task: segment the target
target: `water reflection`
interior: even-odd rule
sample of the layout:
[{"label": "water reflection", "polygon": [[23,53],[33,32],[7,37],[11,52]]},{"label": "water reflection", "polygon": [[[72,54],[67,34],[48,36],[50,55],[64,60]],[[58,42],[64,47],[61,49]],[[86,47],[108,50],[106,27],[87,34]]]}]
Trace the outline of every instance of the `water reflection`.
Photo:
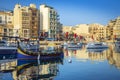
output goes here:
[{"label": "water reflection", "polygon": [[[88,78],[91,78],[91,80],[93,80],[93,77],[92,79],[90,75],[89,77],[88,74],[92,75],[96,75],[95,80],[103,80],[107,79],[109,80],[112,78],[114,80],[115,76],[117,76],[117,79],[118,80],[119,80],[120,76],[119,78],[118,76],[120,73],[119,71],[120,67],[120,53],[115,51],[115,49],[114,45],[110,45],[110,48],[105,50],[93,50],[87,51],[85,47],[84,47],[81,49],[71,50],[63,49],[64,53],[64,56],[63,56],[52,58],[46,59],[48,58],[41,58],[41,60],[27,60],[23,59],[19,60],[15,59],[7,60],[0,60],[0,80],[70,80],[74,80],[73,78],[74,75],[75,80],[80,79],[81,75],[83,80],[90,80],[88,79],[86,79],[86,73]],[[90,62],[96,62],[100,64],[94,64]],[[105,77],[100,77],[100,74],[103,76]],[[95,69],[95,73],[93,70],[90,69]],[[69,76],[69,75],[73,75],[73,76]],[[108,75],[110,78],[108,79]],[[105,73],[104,75],[101,74]],[[68,79],[68,77],[69,77],[71,78]],[[59,65],[62,64],[61,66]],[[108,71],[103,71],[106,70]],[[77,73],[72,73],[75,72]],[[67,63],[66,61],[67,59]],[[70,67],[70,71],[69,69]],[[62,75],[62,79],[61,77]],[[110,73],[112,74],[109,74]],[[66,78],[63,78],[64,77]]]},{"label": "water reflection", "polygon": [[[48,60],[47,58],[47,60],[45,59],[40,60],[40,64],[39,65],[38,60],[16,60],[18,59],[9,61],[7,60],[8,61],[3,60],[5,61],[1,61],[4,62],[0,64],[0,80],[5,80],[3,79],[8,80],[33,80],[44,79],[42,80],[47,79],[45,80],[50,79],[52,80],[59,72],[59,69],[58,64],[63,64],[63,57],[59,58],[55,58],[53,60],[53,58]],[[6,77],[7,75],[7,79]]]},{"label": "water reflection", "polygon": [[84,61],[88,61],[89,60],[95,62],[93,61],[97,61],[101,62],[102,60],[102,62],[107,60],[109,64],[114,66],[119,69],[120,69],[120,60],[119,62],[120,58],[120,52],[116,52],[114,46],[115,45],[110,45],[110,48],[108,49],[86,49],[84,46],[82,49],[76,50],[69,50],[65,49],[63,50],[64,52],[65,57],[68,58],[68,62],[70,62],[71,61],[72,63],[72,57],[74,57],[78,60]]},{"label": "water reflection", "polygon": [[[16,78],[14,77],[18,77],[15,75],[17,74],[16,70],[17,66],[17,60],[16,59],[12,59],[10,60],[0,60],[0,80],[13,80],[13,79],[16,80],[18,79]],[[15,78],[16,79],[14,79],[14,78]]]},{"label": "water reflection", "polygon": [[39,65],[35,59],[35,61],[33,60],[29,61],[31,60],[25,60],[27,61],[22,60],[18,60],[18,64],[25,63],[23,64],[18,66],[17,70],[18,74],[17,75],[19,80],[33,80],[44,79],[42,80],[47,79],[51,79],[51,80],[55,77],[53,76],[56,76],[59,71],[58,63],[59,64],[63,64],[63,60],[59,58],[60,59],[52,60],[44,61],[40,61],[40,63]]},{"label": "water reflection", "polygon": [[88,49],[86,50],[90,53],[101,53],[106,50],[108,49]]}]

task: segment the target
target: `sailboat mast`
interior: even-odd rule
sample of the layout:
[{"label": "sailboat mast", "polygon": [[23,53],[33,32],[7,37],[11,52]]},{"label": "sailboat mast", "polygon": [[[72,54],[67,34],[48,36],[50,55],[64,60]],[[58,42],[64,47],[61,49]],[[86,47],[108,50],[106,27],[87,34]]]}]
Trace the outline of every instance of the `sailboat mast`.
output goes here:
[{"label": "sailboat mast", "polygon": [[39,49],[40,47],[40,9],[38,13],[39,13],[38,16],[39,14],[39,21],[38,32],[38,36],[37,40],[38,46],[38,52],[41,50]]}]

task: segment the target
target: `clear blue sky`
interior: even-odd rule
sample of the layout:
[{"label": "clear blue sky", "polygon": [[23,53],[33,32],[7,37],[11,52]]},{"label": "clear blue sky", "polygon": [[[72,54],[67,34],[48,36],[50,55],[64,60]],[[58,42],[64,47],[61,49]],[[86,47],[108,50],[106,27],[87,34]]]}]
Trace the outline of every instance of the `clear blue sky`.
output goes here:
[{"label": "clear blue sky", "polygon": [[39,5],[44,3],[55,8],[58,12],[60,15],[60,20],[63,25],[71,25],[82,24],[86,23],[84,24],[99,23],[105,25],[111,20],[117,18],[119,15],[120,17],[120,0],[1,0],[0,3],[0,9],[4,8],[8,9],[13,10],[15,4],[20,3],[21,5],[25,5],[27,6],[31,3],[37,4],[36,5],[38,9],[39,7]]}]

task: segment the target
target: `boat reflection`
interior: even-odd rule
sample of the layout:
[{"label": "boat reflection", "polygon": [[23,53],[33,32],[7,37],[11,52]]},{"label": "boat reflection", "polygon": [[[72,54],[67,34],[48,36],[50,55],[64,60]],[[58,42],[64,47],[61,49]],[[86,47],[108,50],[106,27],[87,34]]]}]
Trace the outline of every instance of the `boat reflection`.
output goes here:
[{"label": "boat reflection", "polygon": [[19,80],[31,80],[46,79],[52,79],[59,73],[59,69],[58,64],[63,64],[63,58],[56,58],[58,59],[53,60],[55,59],[48,60],[44,60],[40,61],[40,63],[37,62],[37,60],[18,60],[17,75]]},{"label": "boat reflection", "polygon": [[[63,75],[62,72],[65,72],[61,70],[59,65],[63,64],[63,59],[65,58],[64,64],[70,63],[72,63],[69,66],[73,65],[77,65],[78,66],[77,64],[83,65],[87,67],[87,68],[90,66],[86,65],[88,66],[85,65],[88,64],[92,67],[98,63],[97,65],[99,66],[100,65],[101,67],[101,63],[107,64],[107,67],[120,69],[120,53],[116,52],[115,53],[114,46],[110,46],[110,48],[106,50],[99,50],[101,51],[94,49],[94,51],[93,52],[89,52],[84,48],[77,50],[71,50],[63,49],[64,54],[60,56],[56,57],[40,57],[40,60],[32,59],[14,59],[4,60],[0,60],[0,80],[55,80],[56,76],[58,76],[60,72],[61,74],[59,75]],[[62,68],[66,66],[68,68],[68,65],[63,65]],[[76,69],[78,70],[81,68]],[[61,72],[59,71],[60,69],[61,71]],[[72,68],[74,71],[73,67]],[[67,59],[67,63],[66,62]],[[101,53],[98,53],[99,52]],[[109,64],[111,65],[108,65]],[[105,68],[106,70],[106,67]]]},{"label": "boat reflection", "polygon": [[108,49],[87,49],[87,52],[92,53],[90,52],[95,53],[101,53],[106,50]]},{"label": "boat reflection", "polygon": [[[3,79],[8,80],[32,80],[47,79],[53,79],[59,72],[59,68],[58,64],[63,64],[63,56],[62,56],[58,58],[59,57],[52,58],[54,57],[50,58],[47,59],[46,57],[45,59],[43,58],[42,57],[39,61],[34,59],[35,60],[30,59],[32,60],[28,59],[30,60],[25,59],[21,60],[23,59],[18,60],[16,59],[17,60],[12,59],[14,60],[6,60],[6,61],[4,60],[0,61],[0,79],[5,80]],[[7,79],[6,77],[7,74]]]}]

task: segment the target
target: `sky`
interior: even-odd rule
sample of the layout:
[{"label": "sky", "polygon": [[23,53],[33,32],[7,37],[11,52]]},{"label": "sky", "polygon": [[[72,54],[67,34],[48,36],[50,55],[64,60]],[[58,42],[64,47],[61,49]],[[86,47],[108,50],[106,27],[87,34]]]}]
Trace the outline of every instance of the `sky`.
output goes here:
[{"label": "sky", "polygon": [[79,24],[87,24],[98,23],[103,25],[107,25],[110,20],[114,20],[115,19],[119,16],[120,16],[120,0],[0,0],[0,7],[1,11],[3,9],[13,10],[15,5],[16,4],[18,3],[22,5],[23,6],[29,6],[30,3],[32,3],[36,4],[37,8],[39,8],[39,5],[42,4],[46,4],[50,6],[54,7],[54,8],[58,13],[60,16],[60,22],[64,25],[69,26],[73,26]]}]

